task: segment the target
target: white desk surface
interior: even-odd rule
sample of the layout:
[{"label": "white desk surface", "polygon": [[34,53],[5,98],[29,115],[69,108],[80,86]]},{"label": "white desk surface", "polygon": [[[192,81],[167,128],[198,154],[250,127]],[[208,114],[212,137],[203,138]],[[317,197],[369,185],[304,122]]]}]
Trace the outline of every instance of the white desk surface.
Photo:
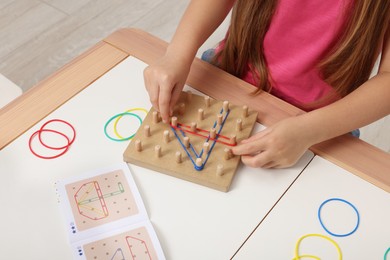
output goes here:
[{"label": "white desk surface", "polygon": [[[332,238],[340,247],[344,259],[364,260],[371,259],[384,259],[385,252],[390,246],[390,194],[323,159],[316,156],[259,227],[238,252],[234,259],[293,259],[296,241],[302,236],[311,233],[318,233]],[[323,201],[338,197],[350,202],[356,207],[360,215],[360,224],[355,233],[345,237],[337,237],[329,235],[321,226],[317,216],[318,209]],[[356,224],[356,214],[351,207],[346,204],[334,202],[323,205],[321,216],[326,227],[336,234],[346,234],[353,230]],[[300,252],[317,256],[323,259],[337,259],[336,249],[327,241],[317,238],[307,238],[301,243]]]},{"label": "white desk surface", "polygon": [[[133,58],[128,58],[80,93],[29,130],[9,145],[0,151],[0,171],[2,178],[0,185],[1,210],[0,239],[3,259],[71,259],[71,252],[61,211],[58,206],[54,185],[56,181],[121,162],[123,153],[129,142],[116,143],[106,138],[103,131],[104,125],[110,117],[131,108],[137,107],[150,108],[150,103],[143,85],[142,71],[145,64]],[[226,259],[230,258],[312,158],[313,154],[308,151],[295,167],[283,170],[262,170],[243,167],[239,170],[228,193],[217,191],[165,175],[131,165],[132,172],[167,259]],[[76,128],[77,134],[76,141],[64,156],[51,160],[39,159],[30,152],[28,146],[28,139],[46,120],[58,118],[68,121]],[[134,122],[134,132],[137,126]]]},{"label": "white desk surface", "polygon": [[13,100],[22,94],[22,92],[21,88],[11,81],[1,74],[0,75],[0,109]]}]

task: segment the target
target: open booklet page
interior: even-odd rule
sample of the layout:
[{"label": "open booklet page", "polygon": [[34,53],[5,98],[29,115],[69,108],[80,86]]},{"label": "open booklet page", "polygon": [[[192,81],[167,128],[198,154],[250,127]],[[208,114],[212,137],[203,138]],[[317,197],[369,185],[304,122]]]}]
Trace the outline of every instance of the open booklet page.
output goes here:
[{"label": "open booklet page", "polygon": [[165,259],[162,249],[148,216],[141,197],[127,165],[124,163],[108,168],[96,170],[73,178],[57,182],[56,186],[61,207],[64,213],[67,231],[76,259]]}]

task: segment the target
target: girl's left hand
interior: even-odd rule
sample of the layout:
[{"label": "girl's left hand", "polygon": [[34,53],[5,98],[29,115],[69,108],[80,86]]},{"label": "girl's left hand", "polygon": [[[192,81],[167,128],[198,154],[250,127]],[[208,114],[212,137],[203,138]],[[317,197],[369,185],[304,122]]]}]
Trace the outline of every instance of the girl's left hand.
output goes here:
[{"label": "girl's left hand", "polygon": [[272,168],[282,168],[289,167],[295,164],[310,146],[314,144],[309,141],[310,132],[309,134],[306,126],[300,122],[299,116],[285,119],[243,141],[232,149],[233,154],[237,155],[241,155],[242,162],[246,165],[251,167]]}]

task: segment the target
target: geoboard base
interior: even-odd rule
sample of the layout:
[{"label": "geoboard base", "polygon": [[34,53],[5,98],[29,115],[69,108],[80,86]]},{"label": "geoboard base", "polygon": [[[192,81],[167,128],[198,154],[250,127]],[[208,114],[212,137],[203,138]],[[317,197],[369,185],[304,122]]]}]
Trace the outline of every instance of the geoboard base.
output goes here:
[{"label": "geoboard base", "polygon": [[[232,135],[236,135],[236,142],[249,137],[257,118],[257,112],[249,110],[246,116],[243,116],[243,108],[229,104],[229,110],[223,110],[223,102],[210,99],[209,105],[206,104],[205,98],[191,93],[183,92],[178,103],[178,107],[185,103],[184,113],[179,108],[174,111],[174,117],[176,117],[181,130],[189,130],[185,132],[174,128],[169,124],[164,124],[160,119],[157,123],[153,115],[154,109],[150,110],[131,142],[124,153],[124,161],[185,180],[225,192],[229,190],[231,184],[240,161],[240,156],[234,156],[227,160],[225,158],[225,148],[231,148],[229,139]],[[212,140],[208,140],[211,151],[207,158],[206,152],[201,155],[204,143],[208,138],[210,129],[214,126],[219,132],[218,141]],[[197,170],[195,161],[197,157],[201,157],[204,164],[203,170]],[[189,136],[192,148],[185,149],[183,142],[184,136]],[[226,118],[221,126],[217,124],[217,115],[222,113]],[[188,128],[194,121],[197,124],[195,132],[203,136],[194,135]],[[241,118],[242,129],[237,131],[236,127],[238,118]],[[177,163],[175,157],[177,152],[181,153],[182,162]],[[144,127],[149,125],[150,131],[150,136],[146,137]],[[222,176],[217,174],[218,165],[223,165]],[[158,156],[155,150],[156,145],[160,146],[160,155]],[[141,142],[142,150],[137,150],[136,145],[137,142]],[[164,132],[169,132],[168,143],[164,138]],[[203,118],[199,119],[199,109],[203,109]]]}]

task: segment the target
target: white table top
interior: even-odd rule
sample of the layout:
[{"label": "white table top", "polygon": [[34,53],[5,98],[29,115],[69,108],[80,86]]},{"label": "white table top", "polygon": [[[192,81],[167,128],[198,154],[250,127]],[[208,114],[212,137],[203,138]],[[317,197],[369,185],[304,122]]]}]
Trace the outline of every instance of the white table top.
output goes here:
[{"label": "white table top", "polygon": [[1,74],[0,75],[0,109],[13,100],[22,94],[22,91],[20,87],[19,87],[11,81]]},{"label": "white table top", "polygon": [[[344,259],[384,259],[385,252],[390,246],[390,194],[323,159],[316,156],[305,170],[259,227],[243,246],[233,259],[293,259],[295,246],[298,239],[305,234],[316,233],[324,235],[331,238],[339,245]],[[341,198],[355,206],[360,216],[360,223],[356,231],[349,236],[338,237],[328,234],[321,226],[317,215],[320,204],[331,198]],[[357,216],[352,207],[342,202],[333,201],[325,204],[321,210],[321,218],[326,228],[334,234],[348,234],[355,228],[357,221]],[[302,241],[299,252],[316,256],[322,259],[339,259],[335,247],[329,242],[321,238],[309,237]]]},{"label": "white table top", "polygon": [[[128,109],[136,107],[150,108],[149,99],[143,87],[142,70],[146,65],[134,58],[128,58],[6,147],[0,151],[0,172],[3,178],[0,184],[0,195],[2,208],[0,241],[4,259],[71,259],[70,247],[66,234],[62,213],[58,207],[54,185],[56,181],[120,162],[128,142],[119,143],[111,141],[104,136],[103,127],[109,118]],[[227,259],[231,257],[307,164],[314,155],[308,151],[295,167],[283,170],[260,170],[241,167],[234,180],[230,192],[224,193],[158,173],[134,166],[131,169],[152,223],[159,238],[167,259]],[[59,118],[68,121],[76,128],[77,134],[76,141],[64,156],[51,160],[45,160],[35,157],[28,149],[28,138],[46,121],[54,118]],[[134,131],[138,126],[134,123]]]}]

